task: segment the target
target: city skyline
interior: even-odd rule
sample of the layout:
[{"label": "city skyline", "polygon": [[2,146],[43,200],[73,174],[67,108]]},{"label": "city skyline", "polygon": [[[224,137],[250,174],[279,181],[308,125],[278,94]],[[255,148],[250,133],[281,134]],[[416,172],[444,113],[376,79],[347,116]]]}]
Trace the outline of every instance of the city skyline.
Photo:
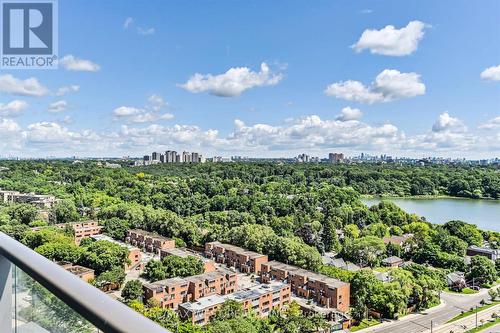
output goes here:
[{"label": "city skyline", "polygon": [[303,153],[322,157],[335,150],[350,156],[364,153],[414,157],[436,156],[473,159],[497,158],[500,153],[500,45],[495,43],[500,3],[487,0],[480,6],[463,1],[413,5],[383,2],[375,3],[316,2],[312,5],[296,2],[254,3],[208,3],[201,12],[194,3],[155,2],[140,4],[125,0],[120,8],[105,8],[96,1],[84,2],[59,2],[59,70],[2,70],[0,74],[0,156],[35,157],[89,156],[98,157],[142,156],[145,151],[164,151],[174,146],[179,151],[200,151],[205,156],[293,157]]}]

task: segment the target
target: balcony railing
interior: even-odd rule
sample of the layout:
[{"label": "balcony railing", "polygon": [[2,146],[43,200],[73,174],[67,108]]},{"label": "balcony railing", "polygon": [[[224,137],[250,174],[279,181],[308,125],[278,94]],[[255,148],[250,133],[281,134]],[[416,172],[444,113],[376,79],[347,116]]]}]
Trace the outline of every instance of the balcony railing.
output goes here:
[{"label": "balcony railing", "polygon": [[70,273],[66,270],[1,232],[0,233],[0,332],[14,332],[23,331],[62,333],[84,332],[127,333],[145,332],[152,333],[169,333],[167,330],[146,318]]}]

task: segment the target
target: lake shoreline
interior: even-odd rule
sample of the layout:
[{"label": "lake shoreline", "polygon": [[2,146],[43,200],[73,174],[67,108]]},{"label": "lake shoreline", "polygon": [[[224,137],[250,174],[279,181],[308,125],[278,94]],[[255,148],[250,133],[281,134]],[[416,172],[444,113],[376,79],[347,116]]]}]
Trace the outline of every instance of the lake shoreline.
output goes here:
[{"label": "lake shoreline", "polygon": [[488,200],[448,197],[421,197],[417,198],[413,197],[388,197],[371,196],[359,198],[366,206],[371,207],[383,201],[392,202],[408,213],[417,215],[423,217],[429,222],[436,224],[443,224],[452,220],[459,220],[476,225],[482,230],[486,230],[500,232],[500,201],[496,200]]},{"label": "lake shoreline", "polygon": [[410,196],[383,195],[361,194],[360,197],[362,199],[381,199],[379,200],[388,199],[398,199],[421,200],[443,199],[466,200],[476,200],[487,201],[500,202],[500,199],[497,199],[488,197],[472,198],[462,197],[458,197],[446,195],[432,195]]}]

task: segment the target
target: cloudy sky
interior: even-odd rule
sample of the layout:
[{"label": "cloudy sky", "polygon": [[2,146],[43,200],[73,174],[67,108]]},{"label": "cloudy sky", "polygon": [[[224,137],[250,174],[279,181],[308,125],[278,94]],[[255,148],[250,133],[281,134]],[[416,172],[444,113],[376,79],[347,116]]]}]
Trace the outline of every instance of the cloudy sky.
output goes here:
[{"label": "cloudy sky", "polygon": [[500,157],[500,2],[496,1],[207,1],[120,1],[120,7],[115,2],[60,0],[59,5],[59,70],[17,70],[0,72],[0,156],[139,156],[152,151],[168,149],[198,151],[205,155],[292,156],[302,152],[322,156],[330,152],[343,152],[351,156],[362,152],[403,156]]}]

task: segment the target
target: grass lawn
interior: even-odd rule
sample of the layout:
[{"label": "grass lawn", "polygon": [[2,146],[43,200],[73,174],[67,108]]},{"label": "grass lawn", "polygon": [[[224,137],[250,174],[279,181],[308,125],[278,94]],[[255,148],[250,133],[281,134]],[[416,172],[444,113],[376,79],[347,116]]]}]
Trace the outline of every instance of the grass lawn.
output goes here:
[{"label": "grass lawn", "polygon": [[466,331],[466,333],[473,333],[480,332],[495,325],[500,323],[500,318],[497,318],[494,320],[489,321],[482,325],[478,326],[478,327],[471,330]]},{"label": "grass lawn", "polygon": [[370,327],[375,325],[380,324],[380,321],[375,319],[364,319],[360,324],[356,326],[352,326],[350,329],[351,332],[353,332]]},{"label": "grass lawn", "polygon": [[448,288],[445,288],[445,292],[456,294],[474,294],[479,292],[470,288],[465,288],[460,292],[454,291]]},{"label": "grass lawn", "polygon": [[457,320],[461,319],[467,316],[474,314],[476,311],[479,311],[487,309],[498,304],[500,304],[500,301],[495,301],[490,304],[486,304],[477,308],[477,310],[476,309],[470,310],[460,314],[453,318],[448,321],[447,323],[453,322]]}]

